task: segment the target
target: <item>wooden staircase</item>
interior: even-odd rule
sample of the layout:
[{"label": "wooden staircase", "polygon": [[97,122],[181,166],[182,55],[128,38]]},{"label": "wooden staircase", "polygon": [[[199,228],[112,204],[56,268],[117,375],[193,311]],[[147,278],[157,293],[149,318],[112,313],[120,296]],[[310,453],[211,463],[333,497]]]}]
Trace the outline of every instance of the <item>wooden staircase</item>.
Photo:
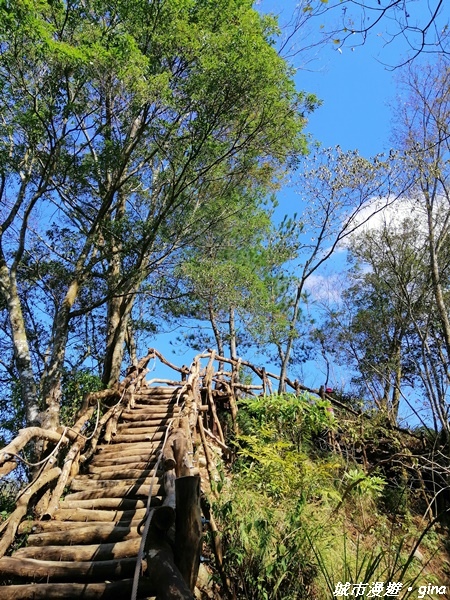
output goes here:
[{"label": "wooden staircase", "polygon": [[[97,445],[94,455],[83,466],[80,472],[71,482],[69,491],[59,503],[59,507],[48,520],[24,521],[19,525],[19,533],[28,534],[27,545],[0,559],[0,599],[5,600],[45,600],[58,599],[131,598],[137,559],[142,537],[142,525],[147,513],[147,506],[155,507],[164,503],[163,469],[155,470],[168,428],[174,418],[180,414],[179,397],[181,388],[167,387],[144,388],[134,395],[133,405],[122,409],[110,442]],[[141,578],[136,598],[151,598],[154,587],[145,578]]]},{"label": "wooden staircase", "polygon": [[[106,599],[135,600],[192,600],[196,585],[202,546],[201,488],[212,493],[217,476],[215,455],[231,455],[219,416],[219,409],[230,413],[234,435],[238,434],[237,399],[240,394],[271,393],[273,380],[280,380],[278,376],[240,359],[229,359],[209,350],[195,357],[190,367],[176,367],[154,349],[149,349],[148,355],[129,368],[127,376],[115,388],[87,394],[72,427],[62,427],[55,431],[32,426],[20,431],[16,438],[0,451],[0,479],[12,472],[23,459],[21,452],[34,439],[46,444],[50,452],[36,477],[18,496],[15,510],[0,526],[0,600]],[[216,572],[220,575],[222,590],[232,592],[224,570],[220,535],[206,499],[202,507],[211,532],[211,548]],[[177,373],[175,380],[146,379],[148,361],[159,360]],[[238,376],[243,365],[260,378],[261,384],[242,384]],[[286,383],[297,393],[302,390],[316,392],[288,379]],[[207,359],[206,367],[201,368],[201,361]]]}]

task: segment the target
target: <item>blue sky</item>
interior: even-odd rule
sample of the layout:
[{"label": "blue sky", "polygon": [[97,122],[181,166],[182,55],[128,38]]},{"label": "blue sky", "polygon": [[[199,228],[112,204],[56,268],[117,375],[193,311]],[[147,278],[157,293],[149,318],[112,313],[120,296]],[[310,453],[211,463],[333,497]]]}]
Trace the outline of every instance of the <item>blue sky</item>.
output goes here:
[{"label": "blue sky", "polygon": [[[360,153],[367,157],[389,149],[391,118],[391,111],[389,104],[394,102],[396,91],[395,81],[399,72],[387,66],[398,64],[404,50],[393,44],[386,45],[382,37],[375,32],[367,38],[366,44],[352,47],[348,43],[341,49],[331,43],[300,54],[292,59],[297,70],[296,83],[298,88],[316,94],[324,103],[309,119],[308,132],[324,146],[334,146],[338,144],[345,150],[358,149]],[[316,36],[324,19],[309,22],[307,29],[310,36]],[[281,24],[286,20],[295,2],[283,2],[284,8],[279,17]],[[261,2],[261,9],[265,6],[273,10],[271,0]],[[332,13],[328,17],[328,21],[333,20]]]}]

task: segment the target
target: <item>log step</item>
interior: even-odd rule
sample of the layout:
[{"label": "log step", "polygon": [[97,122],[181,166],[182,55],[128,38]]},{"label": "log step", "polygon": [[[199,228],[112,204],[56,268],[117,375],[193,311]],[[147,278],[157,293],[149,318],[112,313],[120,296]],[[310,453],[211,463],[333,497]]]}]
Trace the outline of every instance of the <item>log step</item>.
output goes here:
[{"label": "log step", "polygon": [[66,545],[69,536],[71,544],[82,544],[109,543],[123,541],[140,537],[137,531],[137,527],[131,527],[117,526],[113,523],[109,524],[108,523],[99,525],[96,523],[77,527],[76,529],[70,528],[70,533],[68,537],[68,529],[62,527],[62,522],[59,531],[51,531],[29,534],[27,542],[28,546]]},{"label": "log step", "polygon": [[155,465],[156,457],[151,461],[141,461],[141,456],[131,456],[129,457],[123,457],[119,463],[112,460],[110,461],[104,461],[92,462],[88,467],[88,474],[99,474],[105,472],[110,471],[119,464],[120,465],[120,470],[114,469],[114,472],[120,473],[121,472],[129,473],[133,471],[139,471],[143,472],[148,471]]},{"label": "log step", "polygon": [[[58,521],[54,520],[48,521],[32,521],[26,520],[19,525],[18,532],[20,534],[27,534],[30,536],[36,534],[41,534],[51,532],[59,532],[79,529],[83,526],[83,522],[77,521]],[[142,519],[137,518],[130,521],[121,521],[115,522],[110,520],[106,521],[92,521],[86,522],[89,526],[96,527],[108,526],[111,527],[118,527],[137,528]]]},{"label": "log step", "polygon": [[[27,535],[27,547],[18,549],[12,556],[0,559],[0,600],[113,599],[131,597],[132,582],[141,538],[138,529],[147,513],[148,495],[152,494],[150,506],[161,506],[163,499],[162,470],[154,471],[167,430],[174,418],[179,416],[181,409],[176,403],[180,395],[180,388],[148,388],[134,394],[134,407],[123,410],[112,434],[111,442],[98,444],[94,456],[81,467],[82,472],[71,481],[69,491],[50,520],[25,522],[20,525],[19,532]],[[148,581],[143,578],[138,591],[138,599],[155,600]],[[2,585],[9,580],[31,582],[23,585]]]},{"label": "log step", "polygon": [[134,454],[141,453],[146,453],[149,458],[154,451],[161,447],[161,443],[157,441],[153,443],[146,440],[141,442],[135,441],[132,443],[120,443],[103,444],[98,446],[99,457],[105,458],[109,454],[108,458],[112,458],[113,456],[117,456],[131,454],[132,450]]},{"label": "log step", "polygon": [[182,408],[172,402],[157,402],[152,404],[149,403],[139,404],[136,403],[132,409],[133,411],[135,410],[142,413],[147,412],[155,415],[166,412],[170,413],[177,410],[177,408],[179,412]]},{"label": "log step", "polygon": [[113,438],[111,444],[112,445],[118,444],[126,442],[134,443],[145,442],[149,441],[150,442],[163,440],[165,436],[165,431],[149,431],[149,433],[145,430],[141,432],[136,432],[132,434],[116,434]]},{"label": "log step", "polygon": [[180,393],[181,387],[150,387],[146,388],[142,388],[134,393],[134,397],[147,396],[158,398],[163,397],[176,397]]},{"label": "log step", "polygon": [[[99,467],[89,467],[89,473],[87,474],[77,476],[77,480],[101,480],[124,479],[143,479],[154,476],[155,468],[145,468],[149,466],[144,463],[132,463],[125,469],[113,469],[109,466]],[[144,466],[141,468],[133,468],[132,465],[140,464]],[[157,476],[163,475],[163,472],[160,468],[157,472]]]},{"label": "log step", "polygon": [[66,495],[66,498],[60,502],[60,509],[115,509],[119,511],[132,511],[138,509],[146,508],[146,502],[143,500],[128,498],[114,497],[85,499],[83,500],[73,501],[69,500]]},{"label": "log step", "polygon": [[128,423],[119,424],[115,435],[126,433],[141,433],[165,431],[170,421],[169,419],[162,423],[159,419],[152,421],[136,421]]},{"label": "log step", "polygon": [[[36,584],[6,586],[1,588],[1,600],[101,600],[117,600],[117,598],[127,598],[131,597],[133,578],[115,582],[106,581],[101,583],[70,583]],[[150,596],[154,591],[148,581],[142,579],[139,584],[138,599],[156,600],[155,596]]]},{"label": "log step", "polygon": [[123,511],[91,509],[75,508],[77,509],[58,509],[55,514],[55,518],[65,521],[81,523],[95,521],[120,523],[123,524],[127,524],[134,520],[136,520],[144,518],[146,512],[145,508],[135,510]]},{"label": "log step", "polygon": [[[82,478],[78,476],[72,483],[71,488],[74,492],[81,491],[87,491],[99,488],[110,488],[120,486],[128,486],[130,489],[134,487],[140,487],[143,485],[151,485],[154,481],[154,488],[163,474],[160,470],[158,472],[160,476],[156,475],[156,478],[152,475],[145,477],[126,479],[109,479],[105,477],[100,478],[96,477],[91,479],[91,478],[84,476]],[[124,475],[129,475],[125,471]]]},{"label": "log step", "polygon": [[[70,561],[60,561],[44,560],[29,558],[5,557],[0,560],[0,574],[12,576],[20,576],[32,574],[32,581],[45,579],[47,581],[65,581],[76,578],[82,577],[89,580],[96,579],[116,579],[122,577],[132,577],[136,564],[136,557],[112,560]],[[3,600],[2,588],[0,588],[0,596]]]},{"label": "log step", "polygon": [[134,409],[129,411],[124,410],[121,416],[121,420],[125,422],[128,421],[149,420],[164,419],[170,419],[175,417],[179,415],[180,411],[179,407],[174,406],[173,408],[163,408],[156,410],[153,406],[151,409],[148,407],[144,407],[141,409]]},{"label": "log step", "polygon": [[156,406],[158,407],[167,406],[171,404],[175,404],[177,399],[177,395],[167,395],[145,394],[140,395],[136,394],[134,395],[135,401],[135,406],[145,405],[146,406]]},{"label": "log step", "polygon": [[150,486],[151,488],[152,496],[159,496],[163,491],[163,486],[155,483],[152,487],[150,483],[136,486],[135,484],[129,485],[118,485],[110,487],[97,487],[90,490],[72,493],[67,495],[66,499],[70,501],[87,500],[112,497],[116,498],[131,497],[140,497],[147,498],[150,494]]},{"label": "log step", "polygon": [[158,426],[165,427],[169,425],[177,416],[167,416],[163,418],[158,417],[152,418],[148,415],[142,415],[142,418],[138,419],[124,420],[118,425],[118,430],[125,428],[136,427],[149,427]]},{"label": "log step", "polygon": [[18,549],[14,554],[15,559],[30,558],[48,561],[74,561],[78,562],[99,560],[100,561],[136,557],[139,549],[141,538],[118,542],[82,545],[64,546],[57,545],[51,546],[26,547]]}]

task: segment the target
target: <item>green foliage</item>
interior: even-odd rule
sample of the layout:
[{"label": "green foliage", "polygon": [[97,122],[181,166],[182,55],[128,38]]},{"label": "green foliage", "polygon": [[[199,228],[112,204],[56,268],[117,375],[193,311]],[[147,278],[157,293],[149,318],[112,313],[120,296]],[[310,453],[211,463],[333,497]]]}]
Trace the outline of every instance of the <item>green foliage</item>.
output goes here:
[{"label": "green foliage", "polygon": [[61,422],[65,424],[70,425],[74,422],[74,418],[81,405],[85,395],[91,392],[99,391],[103,388],[102,379],[86,370],[76,370],[78,371],[65,372],[63,379],[63,396],[61,404]]},{"label": "green foliage", "polygon": [[264,397],[252,398],[241,400],[239,416],[245,431],[256,433],[267,442],[282,438],[298,450],[311,443],[312,437],[324,430],[332,430],[337,426],[330,402],[308,394],[297,395],[293,394],[281,394]]},{"label": "green foliage", "polygon": [[[220,521],[226,547],[226,566],[227,572],[234,584],[238,598],[245,598],[249,600],[266,600],[270,599],[287,600],[306,598],[316,572],[315,566],[312,562],[313,554],[308,550],[302,514],[304,506],[300,501],[297,506],[287,506],[286,503],[274,502],[259,492],[252,492],[250,487],[246,489],[239,485],[232,490],[228,490],[232,498],[215,507]],[[323,528],[317,535],[324,535]]]},{"label": "green foliage", "polygon": [[[279,396],[248,398],[241,401],[239,417],[242,434],[236,440],[237,454],[231,478],[222,473],[219,497],[214,506],[225,546],[225,570],[233,584],[237,599],[266,600],[329,600],[340,582],[360,583],[369,586],[378,581],[403,582],[405,598],[412,597],[423,579],[423,565],[413,560],[415,543],[424,532],[409,527],[409,515],[402,516],[403,504],[393,513],[384,514],[379,508],[387,505],[391,488],[385,475],[378,471],[366,473],[346,451],[346,461],[329,451],[327,455],[314,452],[314,437],[318,432],[336,427],[335,417],[328,411],[329,404],[306,394],[300,397],[284,394]],[[394,448],[398,441],[394,432],[384,427],[386,421],[358,418],[345,422],[345,437],[340,430],[340,442],[346,450],[364,444],[367,450],[380,438],[392,439]],[[439,542],[439,536],[430,536],[424,546],[434,552]],[[398,475],[399,487],[403,480],[401,471]],[[404,527],[397,526],[401,518]],[[390,502],[396,501],[391,492]]]},{"label": "green foliage", "polygon": [[0,413],[1,417],[0,422],[1,429],[0,438],[0,447],[7,445],[17,433],[18,429],[22,428],[25,424],[25,412],[24,407],[21,401],[21,388],[20,383],[15,377],[10,383],[8,390],[4,385],[4,390],[0,397]]},{"label": "green foliage", "polygon": [[[0,170],[1,176],[0,221],[0,256],[5,294],[13,294],[17,316],[9,320],[17,329],[14,339],[2,330],[0,342],[5,342],[11,355],[18,356],[19,338],[28,341],[23,364],[15,365],[24,381],[33,370],[35,388],[42,390],[44,404],[60,397],[60,378],[67,363],[80,366],[88,355],[105,364],[105,381],[110,381],[111,370],[120,371],[124,335],[137,293],[144,290],[152,298],[179,295],[173,265],[185,249],[196,247],[208,232],[225,222],[224,215],[248,215],[243,197],[258,196],[252,205],[252,220],[268,223],[263,209],[255,210],[282,175],[288,159],[306,152],[305,115],[316,106],[315,96],[296,91],[291,68],[278,54],[272,41],[278,30],[275,17],[262,16],[248,0],[219,1],[167,0],[158,3],[145,0],[76,0],[69,2],[20,0],[0,3]],[[251,277],[252,252],[238,262],[235,290],[230,277],[229,250],[221,270],[203,256],[186,275],[192,281],[197,273],[210,268],[215,281],[228,277],[228,296],[253,301],[246,283]],[[161,290],[161,280],[170,284]]]},{"label": "green foliage", "polygon": [[367,475],[358,468],[354,468],[349,470],[344,474],[349,486],[351,486],[354,492],[361,496],[363,495],[375,498],[380,496],[385,488],[386,482],[385,478],[375,475]]},{"label": "green foliage", "polygon": [[11,480],[3,479],[0,483],[0,523],[8,518],[9,515],[13,512],[16,507],[16,500],[17,494],[20,488],[20,482]]},{"label": "green foliage", "polygon": [[224,486],[216,508],[225,537],[228,575],[235,582],[238,598],[291,600],[309,598],[317,571],[307,540],[308,531],[315,539],[326,540],[328,535],[323,524],[316,522],[309,526],[310,506],[317,505],[327,506],[341,499],[333,484],[342,464],[332,456],[313,463],[307,454],[314,434],[333,425],[333,417],[327,409],[329,404],[318,399],[316,404],[307,394],[301,397],[286,395],[246,399],[242,401],[239,416],[243,433],[237,438],[237,459],[234,465],[232,486]]}]

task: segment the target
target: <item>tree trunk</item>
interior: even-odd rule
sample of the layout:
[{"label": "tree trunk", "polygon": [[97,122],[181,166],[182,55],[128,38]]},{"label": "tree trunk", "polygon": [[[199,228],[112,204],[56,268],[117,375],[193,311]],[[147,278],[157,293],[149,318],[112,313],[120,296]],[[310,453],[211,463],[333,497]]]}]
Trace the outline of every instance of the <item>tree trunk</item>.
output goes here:
[{"label": "tree trunk", "polygon": [[126,330],[126,335],[125,342],[130,359],[130,364],[137,365],[138,361],[136,341],[134,335],[133,328],[129,320]]},{"label": "tree trunk", "polygon": [[6,300],[11,331],[13,341],[15,364],[19,375],[21,396],[23,405],[25,407],[26,423],[27,426],[34,426],[39,424],[39,409],[36,386],[33,373],[30,353],[20,299],[18,293],[15,273],[9,273],[6,263],[2,255],[0,258],[0,291]]},{"label": "tree trunk", "polygon": [[[440,269],[436,241],[433,208],[431,201],[426,194],[427,204],[428,238],[430,262],[433,291],[435,297],[438,313],[442,328],[447,356],[447,361],[450,360],[450,323],[442,289]],[[447,376],[449,375],[447,368]]]},{"label": "tree trunk", "polygon": [[392,425],[396,425],[397,423],[398,414],[401,395],[401,384],[403,372],[402,370],[401,353],[401,340],[396,340],[396,347],[394,357],[395,371],[394,376],[394,380],[392,392],[391,407],[390,413]]},{"label": "tree trunk", "polygon": [[229,333],[230,339],[229,343],[230,347],[230,357],[235,360],[237,360],[237,344],[236,335],[235,314],[234,309],[232,306],[229,311]]},{"label": "tree trunk", "polygon": [[129,319],[134,302],[135,296],[134,291],[125,296],[113,298],[110,300],[108,308],[108,327],[105,358],[102,378],[103,384],[107,387],[111,387],[116,384],[119,380]]},{"label": "tree trunk", "polygon": [[299,285],[298,283],[295,301],[293,307],[293,313],[291,321],[290,320],[289,334],[284,353],[280,358],[281,362],[280,377],[278,392],[280,394],[285,391],[285,385],[290,357],[295,336],[295,328],[297,323],[300,307],[300,303],[303,291],[304,279],[303,277]]},{"label": "tree trunk", "polygon": [[47,409],[42,418],[42,427],[50,429],[56,429],[59,425],[60,404],[61,396],[61,375],[64,361],[68,335],[68,328],[70,315],[70,311],[77,297],[79,289],[79,282],[76,278],[69,286],[62,304],[55,317],[53,336],[53,348],[51,358],[46,372],[43,379],[43,393]]},{"label": "tree trunk", "polygon": [[[212,327],[217,347],[218,353],[220,356],[224,356],[224,346],[222,336],[218,327],[217,322],[216,316],[213,309],[211,303],[208,308],[210,322]],[[221,369],[220,362],[219,364],[219,370]]]}]

